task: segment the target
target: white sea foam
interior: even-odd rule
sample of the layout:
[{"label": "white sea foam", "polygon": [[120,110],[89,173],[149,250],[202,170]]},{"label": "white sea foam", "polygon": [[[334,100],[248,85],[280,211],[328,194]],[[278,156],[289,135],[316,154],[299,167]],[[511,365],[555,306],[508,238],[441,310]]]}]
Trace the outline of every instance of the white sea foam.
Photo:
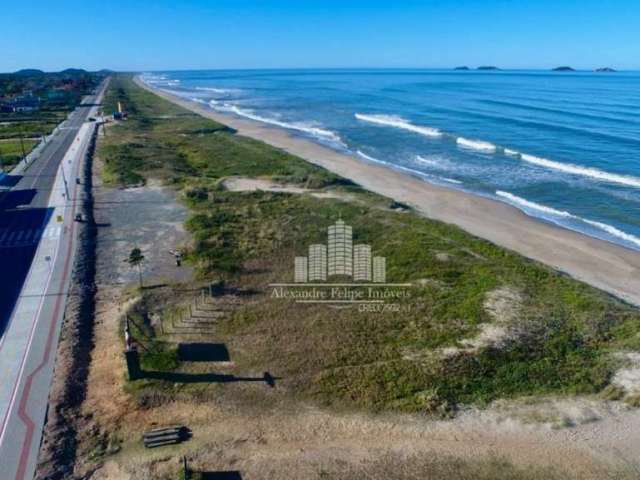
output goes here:
[{"label": "white sea foam", "polygon": [[416,175],[423,177],[431,177],[431,176],[423,172],[406,167],[396,164],[384,161],[371,156],[357,149],[356,153],[363,158],[369,161],[381,164]]},{"label": "white sea foam", "polygon": [[235,93],[239,90],[233,89],[216,88],[212,87],[195,87],[196,90],[203,91],[220,94],[228,94]]},{"label": "white sea foam", "polygon": [[586,223],[590,225],[605,231],[611,235],[617,237],[635,245],[640,247],[640,238],[622,231],[617,228],[610,225],[599,222],[586,219],[581,219]]},{"label": "white sea foam", "polygon": [[489,153],[495,153],[497,148],[495,145],[489,142],[478,140],[473,140],[467,139],[463,137],[458,137],[455,142],[461,147],[474,150],[481,151]]},{"label": "white sea foam", "polygon": [[589,177],[599,180],[640,188],[640,178],[637,177],[621,175],[607,172],[594,168],[559,162],[526,154],[522,154],[521,159],[526,162],[549,168],[571,174]]},{"label": "white sea foam", "polygon": [[534,210],[549,215],[579,221],[603,231],[612,236],[623,240],[640,248],[640,238],[607,224],[583,218],[565,211],[557,210],[553,208],[532,202],[507,192],[501,191],[496,191],[496,195],[506,199],[511,203],[529,210]]},{"label": "white sea foam", "polygon": [[420,163],[433,166],[437,166],[441,163],[431,158],[427,158],[420,155],[416,155],[416,160]]},{"label": "white sea foam", "polygon": [[284,122],[277,119],[260,116],[250,110],[242,109],[235,105],[227,103],[220,103],[211,99],[210,104],[214,109],[221,111],[230,112],[235,114],[255,121],[305,133],[320,139],[344,146],[344,144],[339,136],[335,133],[329,130],[321,128],[305,123]]},{"label": "white sea foam", "polygon": [[461,182],[461,181],[446,177],[441,177],[442,179],[443,180],[450,183],[458,184],[462,184],[464,182]]},{"label": "white sea foam", "polygon": [[433,138],[442,137],[442,132],[437,129],[429,127],[415,125],[401,117],[393,115],[373,114],[364,114],[356,113],[355,117],[359,120],[375,124],[394,127],[409,131]]},{"label": "white sea foam", "polygon": [[553,208],[538,204],[504,191],[496,191],[496,195],[497,195],[506,199],[513,203],[526,208],[539,211],[544,213],[566,218],[574,218],[574,216],[568,212],[564,211],[557,210]]},{"label": "white sea foam", "polygon": [[428,180],[432,182],[444,182],[456,184],[462,184],[462,182],[451,178],[445,177],[441,177],[425,173],[411,168],[396,164],[384,161],[371,156],[357,149],[356,153],[361,157],[369,161],[387,166],[397,170],[400,170],[408,173]]},{"label": "white sea foam", "polygon": [[520,153],[514,150],[508,148],[504,148],[504,154],[508,156],[515,157],[521,156],[520,155]]}]

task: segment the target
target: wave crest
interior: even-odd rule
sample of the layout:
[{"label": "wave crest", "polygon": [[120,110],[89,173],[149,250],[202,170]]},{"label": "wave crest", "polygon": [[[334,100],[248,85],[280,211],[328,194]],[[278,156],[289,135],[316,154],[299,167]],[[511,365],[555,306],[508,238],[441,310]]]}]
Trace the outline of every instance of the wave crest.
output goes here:
[{"label": "wave crest", "polygon": [[272,118],[261,116],[250,110],[246,110],[232,104],[226,103],[221,103],[212,99],[209,103],[212,108],[219,111],[228,112],[259,122],[301,132],[339,145],[343,147],[345,146],[339,135],[332,131],[311,125],[306,123],[294,122],[286,122]]},{"label": "wave crest", "polygon": [[429,127],[415,125],[400,116],[379,114],[366,114],[356,113],[354,117],[359,120],[375,124],[393,127],[409,131],[433,138],[441,137],[443,133],[437,129]]},{"label": "wave crest", "polygon": [[504,191],[496,191],[496,195],[505,199],[516,206],[522,207],[526,209],[538,211],[548,215],[575,220],[586,224],[605,232],[611,236],[625,241],[637,247],[640,247],[640,238],[625,232],[613,226],[604,223],[591,220],[572,214],[566,211],[557,210],[553,208],[533,202]]},{"label": "wave crest", "polygon": [[563,163],[527,154],[521,154],[520,157],[523,161],[537,165],[571,174],[589,177],[599,180],[640,188],[640,178],[611,173],[590,167],[585,167],[568,163]]},{"label": "wave crest", "polygon": [[457,137],[456,142],[460,147],[480,151],[490,153],[495,153],[497,149],[496,145],[489,142],[478,140],[473,140],[467,139],[463,137]]}]

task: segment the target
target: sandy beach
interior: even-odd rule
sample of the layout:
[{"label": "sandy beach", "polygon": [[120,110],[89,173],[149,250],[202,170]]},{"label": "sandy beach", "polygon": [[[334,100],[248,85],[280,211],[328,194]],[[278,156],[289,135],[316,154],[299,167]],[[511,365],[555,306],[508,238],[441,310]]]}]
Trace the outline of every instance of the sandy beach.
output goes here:
[{"label": "sandy beach", "polygon": [[545,264],[635,305],[640,305],[640,253],[620,246],[546,223],[528,216],[510,205],[471,194],[430,184],[379,165],[372,164],[293,135],[289,131],[213,111],[203,106],[153,88],[136,78],[138,85],[194,112],[229,126],[240,134],[262,141],[295,155],[353,181],[373,192],[409,204],[424,216],[455,225],[472,234]]}]

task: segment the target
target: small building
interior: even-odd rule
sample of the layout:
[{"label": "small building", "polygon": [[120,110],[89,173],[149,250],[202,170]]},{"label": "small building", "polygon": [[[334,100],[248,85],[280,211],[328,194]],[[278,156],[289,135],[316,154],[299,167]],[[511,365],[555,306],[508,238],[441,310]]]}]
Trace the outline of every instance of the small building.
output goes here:
[{"label": "small building", "polygon": [[5,105],[10,111],[19,113],[35,111],[39,110],[40,106],[40,98],[36,96],[31,92],[21,95],[17,96]]}]

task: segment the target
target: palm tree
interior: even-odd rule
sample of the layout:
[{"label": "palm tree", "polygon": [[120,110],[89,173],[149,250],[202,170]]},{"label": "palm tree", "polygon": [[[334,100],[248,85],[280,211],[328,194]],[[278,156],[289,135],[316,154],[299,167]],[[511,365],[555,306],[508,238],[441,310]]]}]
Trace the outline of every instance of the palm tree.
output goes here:
[{"label": "palm tree", "polygon": [[145,258],[140,249],[136,247],[132,249],[127,260],[127,261],[132,268],[137,266],[139,275],[139,285],[142,290],[143,285],[142,278],[141,265]]}]

